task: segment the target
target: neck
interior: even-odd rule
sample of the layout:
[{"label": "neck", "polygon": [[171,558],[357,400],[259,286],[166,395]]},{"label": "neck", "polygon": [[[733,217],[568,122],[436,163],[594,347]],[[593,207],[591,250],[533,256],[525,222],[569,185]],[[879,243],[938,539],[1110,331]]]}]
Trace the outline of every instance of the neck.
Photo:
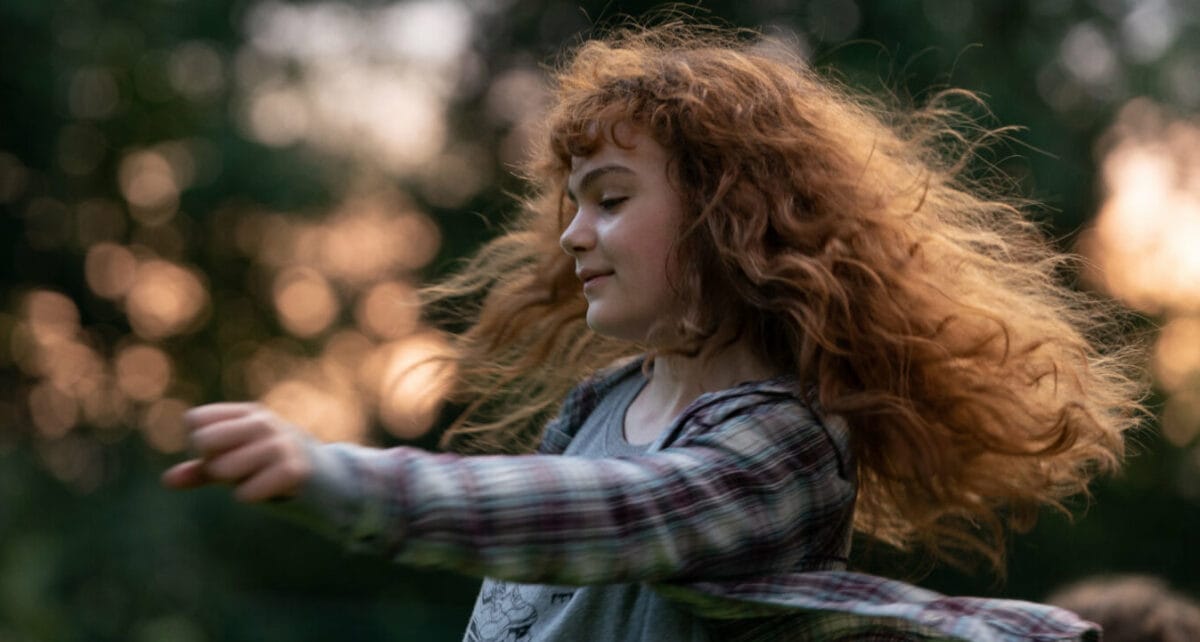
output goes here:
[{"label": "neck", "polygon": [[743,382],[769,379],[779,373],[761,359],[744,342],[740,341],[717,350],[706,350],[693,357],[672,354],[655,357],[653,371],[644,393],[649,406],[658,409],[665,420],[677,415],[701,394],[729,388]]}]

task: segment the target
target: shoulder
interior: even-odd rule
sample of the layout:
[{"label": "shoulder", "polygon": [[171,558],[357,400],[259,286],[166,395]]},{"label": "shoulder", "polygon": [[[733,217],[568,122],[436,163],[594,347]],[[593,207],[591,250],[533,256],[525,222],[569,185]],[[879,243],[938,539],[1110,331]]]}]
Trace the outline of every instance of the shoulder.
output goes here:
[{"label": "shoulder", "polygon": [[788,452],[794,456],[823,461],[832,456],[842,477],[852,473],[850,436],[845,424],[838,416],[825,414],[813,397],[804,394],[794,379],[785,377],[765,381],[751,382],[701,396],[683,412],[672,426],[662,446],[715,444],[745,452],[771,450]]}]

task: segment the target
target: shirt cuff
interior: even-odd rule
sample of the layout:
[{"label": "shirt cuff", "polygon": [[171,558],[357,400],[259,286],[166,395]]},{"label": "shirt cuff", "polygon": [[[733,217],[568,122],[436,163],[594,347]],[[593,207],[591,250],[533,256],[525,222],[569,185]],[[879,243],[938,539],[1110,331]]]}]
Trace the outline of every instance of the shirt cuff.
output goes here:
[{"label": "shirt cuff", "polygon": [[388,545],[384,540],[399,541],[403,533],[389,533],[384,538],[385,520],[385,499],[378,477],[371,471],[380,458],[386,458],[386,451],[345,443],[323,444],[312,440],[308,445],[308,452],[312,467],[312,474],[297,496],[272,505],[277,512],[345,545],[352,550],[360,552],[376,552]]}]

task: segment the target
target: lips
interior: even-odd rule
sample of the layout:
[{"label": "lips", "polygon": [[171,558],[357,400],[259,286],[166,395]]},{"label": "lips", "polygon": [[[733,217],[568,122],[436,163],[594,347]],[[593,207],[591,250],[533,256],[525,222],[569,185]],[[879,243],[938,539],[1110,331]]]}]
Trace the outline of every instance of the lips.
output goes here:
[{"label": "lips", "polygon": [[577,276],[583,283],[585,285],[599,278],[611,275],[613,271],[608,271],[589,269],[585,269],[577,271]]}]

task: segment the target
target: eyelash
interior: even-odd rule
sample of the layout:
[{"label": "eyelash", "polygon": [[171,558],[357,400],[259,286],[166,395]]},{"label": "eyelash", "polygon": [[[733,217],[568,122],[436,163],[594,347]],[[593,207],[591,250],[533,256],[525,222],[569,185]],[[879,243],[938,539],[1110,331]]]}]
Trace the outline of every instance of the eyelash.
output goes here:
[{"label": "eyelash", "polygon": [[618,207],[629,198],[627,197],[616,197],[604,199],[599,201],[598,204],[602,209],[611,211]]}]

